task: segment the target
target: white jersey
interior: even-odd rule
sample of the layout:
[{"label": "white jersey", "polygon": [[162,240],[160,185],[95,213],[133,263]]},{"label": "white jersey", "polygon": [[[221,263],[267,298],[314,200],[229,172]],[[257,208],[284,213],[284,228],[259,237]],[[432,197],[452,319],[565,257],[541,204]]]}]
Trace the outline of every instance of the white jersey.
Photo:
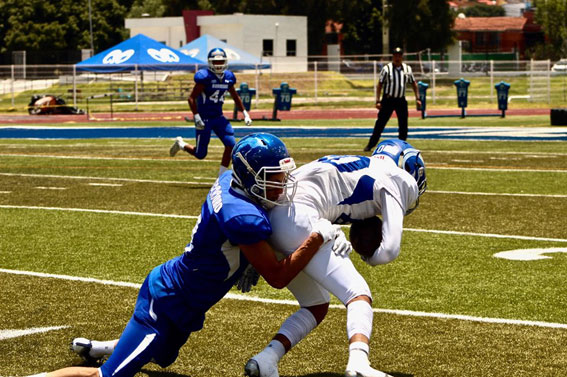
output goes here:
[{"label": "white jersey", "polygon": [[382,197],[381,192],[384,190],[393,197],[405,213],[414,206],[418,198],[418,187],[414,178],[406,171],[397,167],[393,160],[387,156],[379,155],[373,157],[357,156],[326,156],[303,166],[294,171],[293,176],[299,181],[293,201],[316,209],[320,216],[336,224],[344,224],[382,214]]}]

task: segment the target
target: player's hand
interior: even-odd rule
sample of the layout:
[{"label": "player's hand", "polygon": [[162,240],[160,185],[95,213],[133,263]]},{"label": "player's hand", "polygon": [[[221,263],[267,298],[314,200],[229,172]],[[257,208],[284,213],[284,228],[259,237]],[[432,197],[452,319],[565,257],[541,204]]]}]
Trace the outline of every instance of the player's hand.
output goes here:
[{"label": "player's hand", "polygon": [[244,121],[246,126],[250,126],[252,124],[252,120],[249,115],[247,111],[245,110],[243,111],[244,117]]},{"label": "player's hand", "polygon": [[381,108],[381,102],[380,101],[376,103],[376,109],[380,110]]},{"label": "player's hand", "polygon": [[340,226],[337,225],[335,226],[336,230],[334,244],[332,249],[335,254],[342,257],[347,257],[352,251],[352,247],[351,243],[347,240],[345,235]]},{"label": "player's hand", "polygon": [[312,226],[312,233],[319,233],[323,239],[323,243],[325,243],[336,238],[336,229],[330,221],[326,219],[318,219]]},{"label": "player's hand", "polygon": [[198,113],[196,114],[194,114],[194,118],[195,126],[197,130],[201,130],[205,129],[205,125],[202,119]]},{"label": "player's hand", "polygon": [[246,293],[250,291],[252,287],[256,285],[259,279],[259,274],[252,265],[249,264],[243,273],[239,280],[236,281],[235,284],[239,290],[243,293]]}]

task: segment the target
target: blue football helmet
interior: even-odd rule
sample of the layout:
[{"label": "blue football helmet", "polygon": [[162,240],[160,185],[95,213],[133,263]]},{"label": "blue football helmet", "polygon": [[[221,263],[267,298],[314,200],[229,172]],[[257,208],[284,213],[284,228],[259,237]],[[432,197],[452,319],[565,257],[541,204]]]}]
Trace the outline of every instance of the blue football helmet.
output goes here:
[{"label": "blue football helmet", "polygon": [[225,70],[227,69],[228,65],[228,60],[226,52],[221,48],[214,48],[209,51],[208,56],[208,66],[210,70],[214,73],[218,75],[222,75]]},{"label": "blue football helmet", "polygon": [[378,144],[372,155],[386,155],[393,159],[397,166],[405,170],[413,176],[417,183],[419,191],[418,192],[418,199],[416,202],[414,207],[408,210],[407,214],[414,210],[417,206],[419,202],[419,197],[427,190],[427,185],[425,164],[422,158],[420,151],[414,148],[407,142],[399,139],[388,139],[390,140],[385,140]]},{"label": "blue football helmet", "polygon": [[[264,208],[269,209],[276,205],[283,205],[289,203],[295,194],[297,183],[294,177],[290,176],[290,172],[295,169],[295,162],[290,156],[285,144],[277,137],[268,133],[255,133],[242,138],[235,146],[232,153],[233,173],[233,179],[237,186],[244,190],[248,196],[259,201]],[[270,188],[283,189],[282,195],[276,200],[268,200],[266,191]],[[285,178],[282,182],[270,180],[270,175],[285,172]]]}]

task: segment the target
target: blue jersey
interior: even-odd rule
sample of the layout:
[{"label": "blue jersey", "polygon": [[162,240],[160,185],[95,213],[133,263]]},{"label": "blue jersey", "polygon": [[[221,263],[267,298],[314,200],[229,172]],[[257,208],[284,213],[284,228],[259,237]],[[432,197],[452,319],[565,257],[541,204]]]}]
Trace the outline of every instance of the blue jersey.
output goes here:
[{"label": "blue jersey", "polygon": [[186,246],[184,254],[165,263],[150,273],[150,292],[154,298],[174,295],[184,297],[188,307],[205,312],[228,292],[248,264],[238,245],[256,243],[267,239],[273,232],[265,210],[245,196],[231,188],[232,172],[228,170],[216,181],[209,192],[193,231],[191,242]]},{"label": "blue jersey", "polygon": [[197,99],[197,109],[203,120],[219,117],[223,115],[222,111],[222,107],[224,103],[224,97],[230,86],[234,86],[236,82],[236,77],[231,71],[225,70],[222,79],[208,69],[201,69],[195,74],[194,79],[195,82],[203,85],[204,89]]}]

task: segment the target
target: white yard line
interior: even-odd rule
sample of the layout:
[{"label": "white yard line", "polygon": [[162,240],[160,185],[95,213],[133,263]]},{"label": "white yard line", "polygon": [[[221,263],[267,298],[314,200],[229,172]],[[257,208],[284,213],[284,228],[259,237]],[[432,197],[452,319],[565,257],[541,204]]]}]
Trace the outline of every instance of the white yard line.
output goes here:
[{"label": "white yard line", "polygon": [[181,162],[185,163],[190,162],[195,162],[218,163],[218,161],[212,160],[201,160],[193,158],[173,158],[168,156],[166,157],[146,158],[140,157],[112,157],[94,156],[72,155],[47,155],[25,154],[0,154],[0,157],[15,157],[38,158],[66,159],[89,160],[108,160],[131,161],[160,161]]},{"label": "white yard line", "polygon": [[[47,210],[60,211],[87,212],[93,213],[116,214],[144,216],[161,217],[178,218],[191,219],[197,219],[199,216],[168,214],[150,213],[125,211],[90,209],[75,208],[53,207],[29,206],[7,205],[0,205],[0,208],[13,209]],[[567,242],[567,239],[535,237],[516,235],[491,234],[483,233],[462,232],[441,230],[422,229],[410,228],[404,228],[405,231],[416,232],[421,232],[442,234],[466,236],[470,236],[494,238],[501,238],[552,242]]]},{"label": "white yard line", "polygon": [[[561,329],[567,329],[567,324],[557,323],[500,318],[480,317],[465,315],[440,313],[403,310],[374,308],[373,312],[416,317],[425,317],[441,319],[452,319],[464,321],[499,324],[532,326],[539,327]],[[129,287],[139,289],[141,284],[83,277],[27,271],[4,269],[0,269],[0,273],[66,280],[71,281],[76,281],[114,286]],[[297,306],[297,301],[289,300],[266,299],[247,295],[229,293],[225,297],[229,299],[284,305],[290,305]],[[345,309],[344,305],[331,305],[330,307],[336,309]]]},{"label": "white yard line", "polygon": [[77,176],[58,175],[40,174],[30,174],[8,173],[0,173],[0,176],[18,176],[22,177],[45,178],[70,179],[89,180],[102,180],[113,181],[146,183],[169,184],[196,185],[212,186],[210,182],[182,181],[149,180],[139,179],[120,178],[108,177]]},{"label": "white yard line", "polygon": [[435,165],[427,165],[425,169],[430,170],[436,169],[443,170],[455,170],[478,171],[505,172],[520,172],[525,173],[529,172],[544,173],[567,173],[567,169],[518,169],[506,168],[484,167],[454,167]]},{"label": "white yard line", "polygon": [[470,192],[454,191],[432,190],[427,190],[427,193],[441,194],[460,195],[467,195],[490,196],[500,196],[523,197],[538,197],[561,198],[567,198],[567,195],[553,194],[539,194],[517,193],[499,193],[477,192]]},{"label": "white yard line", "polygon": [[[105,177],[77,176],[58,175],[38,174],[3,173],[0,173],[0,176],[15,176],[41,178],[73,179],[92,180],[104,180],[130,182],[166,184],[176,184],[203,185],[208,186],[217,178],[213,177],[207,177],[197,176],[191,177],[194,179],[204,180],[210,182],[184,181],[147,180],[137,179]],[[540,197],[563,198],[567,198],[567,195],[551,194],[508,193],[469,192],[455,191],[432,190],[428,190],[429,193],[465,195],[503,196],[518,197]],[[89,185],[110,186],[114,184],[94,183],[89,183]]]}]

